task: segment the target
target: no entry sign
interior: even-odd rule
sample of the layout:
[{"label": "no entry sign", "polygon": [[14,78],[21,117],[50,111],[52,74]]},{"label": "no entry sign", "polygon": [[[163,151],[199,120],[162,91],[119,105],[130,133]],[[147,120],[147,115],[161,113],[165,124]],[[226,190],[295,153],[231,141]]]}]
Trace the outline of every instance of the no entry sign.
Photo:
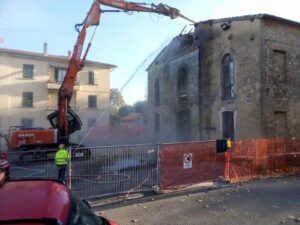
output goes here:
[{"label": "no entry sign", "polygon": [[183,162],[183,168],[186,169],[192,168],[192,153],[186,153],[185,155],[184,153]]}]

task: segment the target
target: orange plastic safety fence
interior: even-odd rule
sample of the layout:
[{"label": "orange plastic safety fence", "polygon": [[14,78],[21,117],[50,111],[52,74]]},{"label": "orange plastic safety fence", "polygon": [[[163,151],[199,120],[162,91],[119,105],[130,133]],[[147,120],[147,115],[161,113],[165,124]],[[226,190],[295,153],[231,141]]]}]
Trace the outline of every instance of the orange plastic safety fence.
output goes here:
[{"label": "orange plastic safety fence", "polygon": [[216,180],[219,176],[223,176],[224,172],[225,161],[224,154],[216,154],[216,141],[207,141],[205,142],[179,143],[171,144],[162,144],[160,147],[160,189],[163,190],[171,188],[176,188],[193,184],[206,181]]},{"label": "orange plastic safety fence", "polygon": [[276,176],[291,175],[299,174],[300,158],[300,138],[274,138],[272,139],[259,139],[234,142],[232,148],[229,152],[229,179],[233,182],[237,182],[246,180],[257,179]]},{"label": "orange plastic safety fence", "polygon": [[232,182],[236,182],[277,176],[294,175],[300,174],[300,137],[293,137],[289,138],[258,139],[238,141],[232,142],[232,146],[226,153],[220,154],[216,154],[216,141],[210,141],[186,143],[162,144],[160,147],[160,168],[159,172],[160,178],[160,189],[163,190],[191,185],[197,183],[215,180],[222,176]]}]

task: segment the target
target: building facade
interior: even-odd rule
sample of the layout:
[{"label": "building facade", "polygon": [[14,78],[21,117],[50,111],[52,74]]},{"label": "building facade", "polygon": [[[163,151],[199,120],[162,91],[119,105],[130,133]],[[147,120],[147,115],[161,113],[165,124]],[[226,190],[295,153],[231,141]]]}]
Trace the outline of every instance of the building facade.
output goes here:
[{"label": "building facade", "polygon": [[[8,49],[0,48],[0,128],[2,133],[8,133],[11,126],[22,126],[26,128],[38,127],[47,128],[51,126],[46,116],[57,109],[57,102],[58,92],[66,72],[68,66],[69,58],[65,56],[49,55],[46,50],[46,46],[44,46],[44,53],[37,53]],[[81,119],[83,124],[83,128],[71,135],[71,140],[82,141],[85,135],[92,126],[109,126],[110,92],[110,72],[114,65],[107,64],[91,61],[86,61],[86,65],[77,75],[76,83],[71,101],[71,107]]]},{"label": "building facade", "polygon": [[183,34],[175,38],[158,56],[148,68],[149,125],[154,124],[149,128],[155,140],[166,141],[181,141],[204,140],[224,138],[231,138],[236,140],[266,137],[300,136],[300,23],[265,14],[228,18],[198,22],[193,33]]}]

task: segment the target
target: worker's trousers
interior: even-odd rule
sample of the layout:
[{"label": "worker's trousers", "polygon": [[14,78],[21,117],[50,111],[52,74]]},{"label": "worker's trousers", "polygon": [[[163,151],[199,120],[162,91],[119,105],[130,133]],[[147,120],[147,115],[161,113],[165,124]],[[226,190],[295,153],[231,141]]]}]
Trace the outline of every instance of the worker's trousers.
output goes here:
[{"label": "worker's trousers", "polygon": [[61,182],[65,183],[66,181],[65,182],[65,177],[67,166],[68,165],[57,165],[58,169],[58,178]]}]

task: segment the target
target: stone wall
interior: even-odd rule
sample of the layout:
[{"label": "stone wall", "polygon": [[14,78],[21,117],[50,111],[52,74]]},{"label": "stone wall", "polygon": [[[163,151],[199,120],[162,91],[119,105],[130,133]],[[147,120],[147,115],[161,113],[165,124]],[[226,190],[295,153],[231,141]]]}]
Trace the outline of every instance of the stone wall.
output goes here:
[{"label": "stone wall", "polygon": [[289,136],[298,136],[300,133],[300,55],[300,26],[293,24],[287,24],[280,21],[268,20],[264,20],[263,29],[264,27],[264,47],[263,51],[264,55],[264,63],[265,74],[264,81],[263,114],[264,136],[270,137],[286,135]]},{"label": "stone wall", "polygon": [[[299,136],[300,130],[300,27],[298,23],[267,15],[256,15],[215,20],[198,23],[195,29],[194,39],[189,50],[179,48],[183,37],[175,38],[168,47],[163,50],[149,68],[148,82],[149,114],[150,129],[153,133],[153,139],[163,141],[180,141],[180,129],[189,134],[184,136],[184,140],[204,140],[224,138],[224,124],[223,113],[229,111],[233,116],[233,136],[235,140],[282,136]],[[233,98],[224,100],[222,96],[222,60],[226,54],[231,54],[233,61]],[[185,103],[178,101],[177,79],[180,68],[185,68],[188,72],[188,97]],[[156,79],[159,79],[160,95],[160,105],[155,107],[154,100],[155,93],[154,84]],[[181,112],[188,113],[190,122],[186,128],[179,123]],[[160,114],[160,131],[155,130],[155,114]],[[225,30],[221,26],[225,24],[229,25]]]}]

